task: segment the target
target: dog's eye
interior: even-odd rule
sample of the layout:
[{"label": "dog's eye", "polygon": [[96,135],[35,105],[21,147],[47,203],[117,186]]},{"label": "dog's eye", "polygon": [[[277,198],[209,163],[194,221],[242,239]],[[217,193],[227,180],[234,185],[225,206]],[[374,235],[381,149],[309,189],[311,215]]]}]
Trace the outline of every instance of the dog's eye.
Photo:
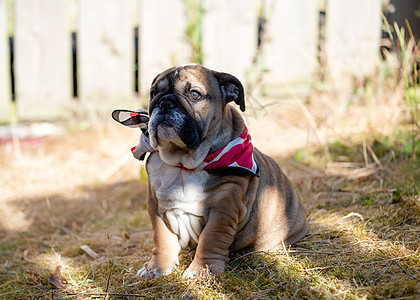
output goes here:
[{"label": "dog's eye", "polygon": [[199,100],[202,96],[201,93],[195,90],[192,90],[190,93],[191,97],[195,100]]},{"label": "dog's eye", "polygon": [[151,90],[150,93],[150,98],[153,99],[156,95],[157,94],[155,90]]}]

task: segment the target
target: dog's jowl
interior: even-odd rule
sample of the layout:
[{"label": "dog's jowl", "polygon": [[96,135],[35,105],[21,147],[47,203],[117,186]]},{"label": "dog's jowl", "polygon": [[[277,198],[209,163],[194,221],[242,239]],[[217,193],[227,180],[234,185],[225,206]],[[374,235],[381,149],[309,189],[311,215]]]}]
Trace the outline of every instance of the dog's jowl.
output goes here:
[{"label": "dog's jowl", "polygon": [[149,184],[147,198],[148,212],[152,223],[154,246],[150,261],[138,272],[138,276],[148,276],[170,274],[179,264],[178,256],[181,249],[192,249],[194,254],[192,262],[184,273],[185,278],[195,276],[205,269],[215,273],[223,270],[229,253],[241,250],[248,251],[275,250],[294,243],[305,236],[309,228],[302,203],[289,181],[274,160],[263,154],[253,146],[251,136],[237,107],[245,112],[244,90],[239,80],[230,74],[213,71],[198,65],[183,65],[166,70],[154,79],[150,92],[149,121],[146,112],[142,112],[143,137],[133,153],[139,157],[145,152],[151,152],[146,163]]}]

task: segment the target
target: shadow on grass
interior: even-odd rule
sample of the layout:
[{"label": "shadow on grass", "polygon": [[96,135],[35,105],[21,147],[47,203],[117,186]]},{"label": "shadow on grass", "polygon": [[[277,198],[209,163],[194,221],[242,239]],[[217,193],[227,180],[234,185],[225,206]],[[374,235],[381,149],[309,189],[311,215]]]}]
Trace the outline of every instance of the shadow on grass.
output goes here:
[{"label": "shadow on grass", "polygon": [[[9,216],[10,220],[0,220],[1,241],[0,248],[0,295],[21,290],[21,292],[10,294],[10,298],[30,297],[38,295],[42,298],[51,291],[54,287],[48,283],[48,279],[58,265],[63,266],[69,282],[73,285],[83,278],[85,282],[90,280],[89,286],[96,286],[96,282],[104,275],[100,271],[104,266],[108,267],[109,261],[115,259],[122,262],[126,260],[130,262],[131,266],[127,266],[127,272],[131,272],[129,268],[142,266],[151,248],[151,232],[145,202],[146,186],[134,180],[132,181],[76,187],[71,190],[30,198],[9,200],[5,205],[14,206],[13,211],[23,211],[24,219],[29,221],[25,228],[13,231],[6,223],[15,217]],[[86,245],[94,252],[93,256],[81,249],[82,245]],[[82,284],[80,288],[88,287]]]}]

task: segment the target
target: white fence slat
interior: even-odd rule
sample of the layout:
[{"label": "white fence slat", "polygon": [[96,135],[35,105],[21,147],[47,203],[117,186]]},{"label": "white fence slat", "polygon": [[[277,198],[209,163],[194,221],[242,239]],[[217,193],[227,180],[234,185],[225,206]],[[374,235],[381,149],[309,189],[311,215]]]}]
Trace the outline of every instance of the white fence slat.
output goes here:
[{"label": "white fence slat", "polygon": [[258,19],[257,12],[257,4],[255,0],[232,0],[228,1],[220,0],[203,0],[203,6],[204,10],[202,34],[203,64],[207,67],[234,75],[245,84],[247,80],[247,73],[252,67],[253,60],[256,56],[258,27],[257,24]]},{"label": "white fence slat", "polygon": [[147,95],[151,83],[155,76],[171,66],[180,64],[189,63],[191,58],[191,49],[186,41],[185,29],[187,24],[184,1],[182,0],[141,0],[140,5],[139,52],[139,87],[141,95]]},{"label": "white fence slat", "polygon": [[11,98],[10,89],[9,66],[10,62],[9,55],[8,39],[7,30],[7,21],[6,4],[6,0],[0,0],[0,122],[5,122],[9,121],[10,117],[10,104]]},{"label": "white fence slat", "polygon": [[381,0],[354,0],[350,1],[346,0],[335,0],[327,2],[326,19],[326,50],[328,70],[333,82],[338,82],[345,76],[352,74],[358,76],[370,75],[375,69],[379,61],[379,57],[381,25]]},{"label": "white fence slat", "polygon": [[82,106],[92,111],[106,111],[118,107],[127,107],[134,104],[134,28],[132,24],[131,0],[81,0],[79,4],[78,49],[78,94]]},{"label": "white fence slat", "polygon": [[71,87],[70,72],[70,37],[68,29],[67,0],[15,0],[15,72],[16,98],[19,117],[23,119],[47,119],[56,118],[63,115],[70,104]]},{"label": "white fence slat", "polygon": [[[134,94],[134,24],[139,22],[139,90],[141,95],[147,95],[152,79],[160,72],[174,65],[189,63],[192,57],[192,47],[188,44],[185,30],[188,24],[185,1],[181,0],[82,0],[78,1],[58,0],[15,0],[15,92],[18,116],[23,120],[54,119],[64,116],[71,106],[71,50],[69,24],[69,16],[79,21],[71,27],[78,30],[78,96],[83,107],[97,111],[109,110],[118,107],[134,107],[140,103]],[[264,71],[263,84],[265,95],[271,96],[307,93],[319,66],[317,58],[318,36],[319,1],[305,0],[202,0],[204,14],[202,20],[202,40],[203,64],[209,68],[230,73],[236,76],[245,84],[256,67]],[[339,83],[350,76],[370,76],[378,65],[381,33],[381,0],[332,0],[326,2],[325,53],[328,74],[333,83]],[[11,102],[6,0],[0,0],[0,122],[9,121]],[[267,19],[262,47],[257,66],[253,65],[257,50],[258,11],[261,7]],[[70,11],[70,4],[76,4],[77,10]]]},{"label": "white fence slat", "polygon": [[308,0],[264,0],[264,8],[267,21],[265,25],[265,39],[262,46],[263,56],[263,66],[267,71],[264,77],[264,89],[267,94],[275,96],[279,95],[290,94],[289,89],[293,89],[293,93],[306,93],[316,71],[318,66],[316,56],[318,33],[318,1]]}]

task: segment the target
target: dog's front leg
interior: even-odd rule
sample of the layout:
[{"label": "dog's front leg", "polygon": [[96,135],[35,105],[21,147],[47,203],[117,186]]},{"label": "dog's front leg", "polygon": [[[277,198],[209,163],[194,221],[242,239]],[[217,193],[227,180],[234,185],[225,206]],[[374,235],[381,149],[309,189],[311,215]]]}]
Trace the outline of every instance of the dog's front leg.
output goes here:
[{"label": "dog's front leg", "polygon": [[199,237],[199,241],[195,253],[193,261],[183,274],[183,277],[189,278],[200,274],[204,269],[208,269],[212,274],[223,271],[225,266],[225,262],[229,252],[229,248],[234,240],[237,228],[237,218],[219,211],[215,210],[210,212],[208,221]]},{"label": "dog's front leg", "polygon": [[157,212],[157,206],[154,198],[148,198],[148,210],[152,225],[153,233],[154,247],[152,251],[152,258],[145,266],[138,271],[137,276],[154,276],[167,275],[176,269],[179,263],[179,259],[178,256],[181,249],[180,245],[178,241],[178,236],[171,232]]}]

